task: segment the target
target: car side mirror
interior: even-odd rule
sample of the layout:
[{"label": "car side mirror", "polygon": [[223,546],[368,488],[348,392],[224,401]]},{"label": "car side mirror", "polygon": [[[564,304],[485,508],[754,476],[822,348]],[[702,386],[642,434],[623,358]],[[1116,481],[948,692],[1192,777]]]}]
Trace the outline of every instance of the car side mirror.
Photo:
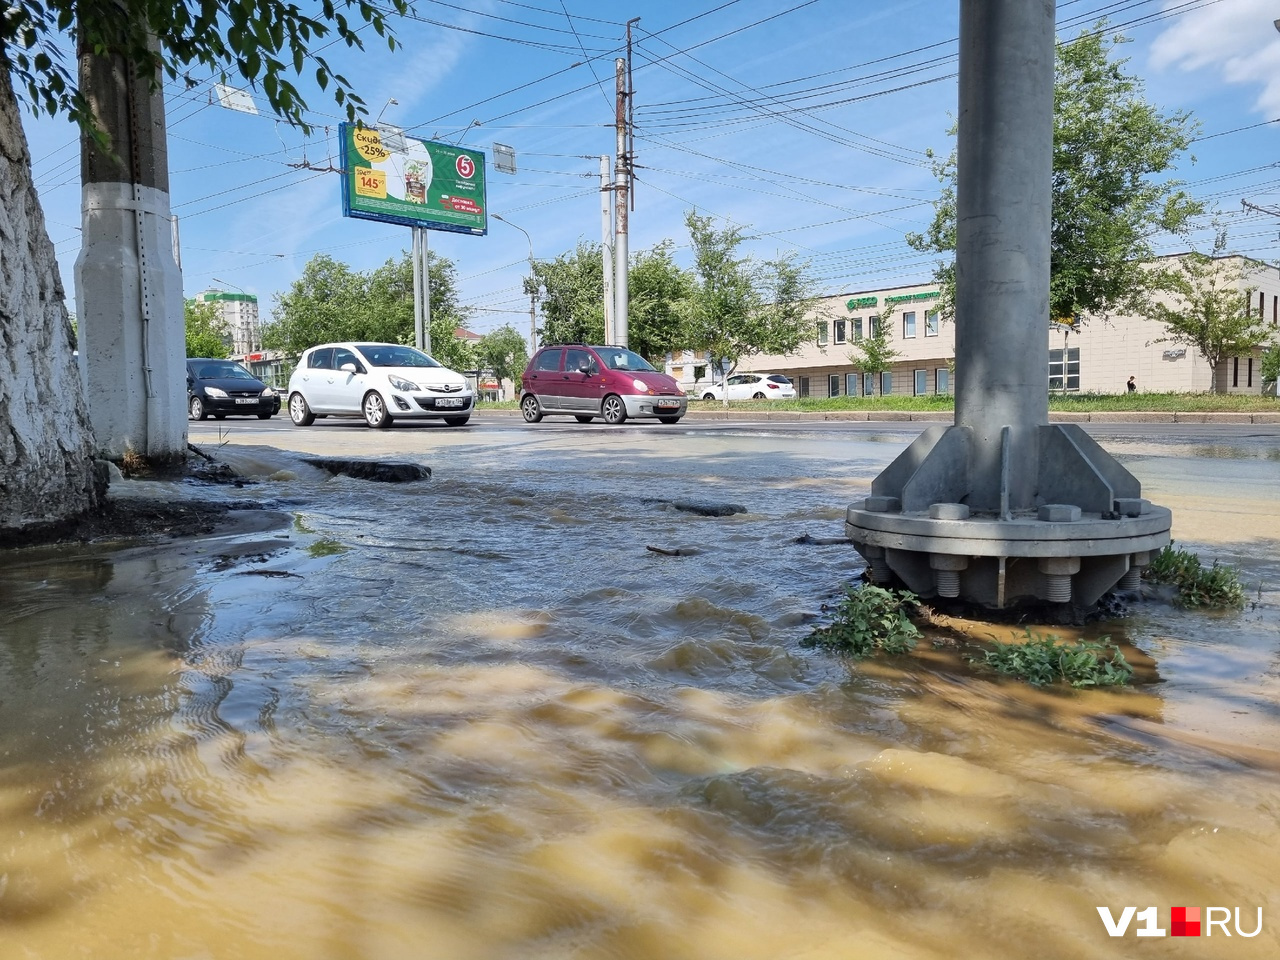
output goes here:
[{"label": "car side mirror", "polygon": [[339,369],[343,372],[346,372],[350,374],[354,374],[358,372],[355,364],[350,362],[341,365]]},{"label": "car side mirror", "polygon": [[590,375],[591,371],[590,364],[587,362],[581,362],[578,368],[578,372],[583,374]]}]

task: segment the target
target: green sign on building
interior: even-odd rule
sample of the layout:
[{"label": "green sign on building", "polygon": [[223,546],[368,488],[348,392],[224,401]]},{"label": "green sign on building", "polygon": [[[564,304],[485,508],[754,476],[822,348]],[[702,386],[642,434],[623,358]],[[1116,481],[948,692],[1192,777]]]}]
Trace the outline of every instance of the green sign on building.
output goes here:
[{"label": "green sign on building", "polygon": [[345,122],[339,127],[343,161],[343,213],[347,216],[418,227],[481,235],[487,234],[485,159],[484,152],[410,137],[398,129],[365,127]]}]

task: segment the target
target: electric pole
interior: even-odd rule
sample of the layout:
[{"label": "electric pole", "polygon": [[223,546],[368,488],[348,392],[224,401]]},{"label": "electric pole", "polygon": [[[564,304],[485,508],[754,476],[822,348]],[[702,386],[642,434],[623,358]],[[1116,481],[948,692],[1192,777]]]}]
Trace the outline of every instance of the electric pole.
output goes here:
[{"label": "electric pole", "polygon": [[631,88],[631,28],[640,18],[634,18],[627,23],[627,57],[615,60],[616,98],[615,116],[616,138],[614,215],[614,232],[615,240],[613,253],[615,273],[614,296],[614,325],[618,346],[628,347],[628,220],[630,185],[633,166],[631,126],[633,92]]}]

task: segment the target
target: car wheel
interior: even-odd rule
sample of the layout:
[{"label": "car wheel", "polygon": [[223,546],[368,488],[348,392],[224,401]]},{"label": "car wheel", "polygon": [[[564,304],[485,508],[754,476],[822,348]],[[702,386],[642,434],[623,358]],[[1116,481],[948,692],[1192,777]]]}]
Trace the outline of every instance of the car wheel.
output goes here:
[{"label": "car wheel", "polygon": [[752,397],[752,399],[759,400],[765,399],[765,394],[761,392],[756,392]]},{"label": "car wheel", "polygon": [[521,409],[524,420],[529,423],[539,423],[543,418],[543,414],[540,403],[534,394],[528,392],[521,401]]},{"label": "car wheel", "polygon": [[626,406],[618,395],[610,394],[605,397],[602,403],[602,417],[608,425],[618,425],[623,423],[627,418]]},{"label": "car wheel", "polygon": [[380,393],[371,390],[365,397],[362,404],[362,409],[366,422],[370,427],[381,429],[390,426],[392,418]]},{"label": "car wheel", "polygon": [[660,416],[658,418],[661,423],[668,424],[677,424],[681,418],[680,416]]},{"label": "car wheel", "polygon": [[202,399],[198,396],[192,396],[189,400],[189,408],[188,412],[190,421],[203,421],[207,416]]},{"label": "car wheel", "polygon": [[256,416],[261,420],[266,420],[271,418],[272,414],[270,413],[260,413]]},{"label": "car wheel", "polygon": [[304,427],[309,426],[314,422],[315,417],[305,399],[300,393],[294,392],[289,399],[288,406],[290,418],[295,425]]},{"label": "car wheel", "polygon": [[470,415],[449,417],[444,418],[444,422],[449,426],[454,427],[464,426],[470,420]]},{"label": "car wheel", "polygon": [[594,417],[589,415],[575,415],[575,419],[580,423],[589,423],[593,421]]},{"label": "car wheel", "polygon": [[708,392],[703,395],[702,399],[705,401],[710,401],[716,399],[713,393]]}]

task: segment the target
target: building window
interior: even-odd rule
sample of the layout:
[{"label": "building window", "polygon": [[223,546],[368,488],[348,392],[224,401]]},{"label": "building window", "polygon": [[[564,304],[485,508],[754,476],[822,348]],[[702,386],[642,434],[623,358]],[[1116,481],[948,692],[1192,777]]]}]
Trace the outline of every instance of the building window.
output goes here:
[{"label": "building window", "polygon": [[880,390],[882,396],[889,396],[892,392],[892,388],[893,380],[891,372],[886,371],[880,374],[881,381]]},{"label": "building window", "polygon": [[1231,386],[1234,387],[1238,387],[1239,375],[1239,357],[1233,357],[1232,381]]},{"label": "building window", "polygon": [[863,378],[864,396],[870,397],[875,395],[875,381],[874,374],[866,373]]},{"label": "building window", "polygon": [[903,314],[902,322],[903,338],[916,338],[916,313],[913,311],[908,311]]},{"label": "building window", "polygon": [[949,369],[945,367],[935,369],[935,392],[939,394],[949,394]]},{"label": "building window", "polygon": [[848,396],[855,397],[859,396],[859,374],[855,373],[846,374],[846,392]]},{"label": "building window", "polygon": [[826,346],[828,342],[828,329],[826,321],[818,321],[816,324],[816,342],[819,347]]},{"label": "building window", "polygon": [[872,338],[876,338],[880,336],[880,316],[871,316],[869,319],[869,334]]},{"label": "building window", "polygon": [[863,321],[861,317],[856,317],[851,319],[853,341],[858,342],[862,341],[864,336],[863,327]]},{"label": "building window", "polygon": [[810,394],[810,378],[806,376],[802,376],[798,378],[798,396],[802,398],[807,398]]},{"label": "building window", "polygon": [[1079,348],[1071,348],[1065,351],[1065,364],[1064,360],[1064,349],[1049,350],[1049,374],[1048,379],[1050,392],[1078,391],[1080,387],[1080,371]]},{"label": "building window", "polygon": [[925,336],[928,337],[938,336],[940,327],[939,314],[936,310],[926,314],[925,323]]},{"label": "building window", "polygon": [[833,341],[837,344],[842,344],[846,342],[846,319],[836,319],[832,322],[834,327],[833,334]]},{"label": "building window", "polygon": [[828,376],[828,395],[831,397],[838,397],[840,394],[841,376],[837,374],[833,374]]},{"label": "building window", "polygon": [[928,383],[927,370],[923,369],[916,369],[914,372],[914,394],[918,396],[928,394]]},{"label": "building window", "polygon": [[1253,372],[1253,358],[1249,357],[1247,360],[1247,379],[1246,386],[1252,388]]}]

